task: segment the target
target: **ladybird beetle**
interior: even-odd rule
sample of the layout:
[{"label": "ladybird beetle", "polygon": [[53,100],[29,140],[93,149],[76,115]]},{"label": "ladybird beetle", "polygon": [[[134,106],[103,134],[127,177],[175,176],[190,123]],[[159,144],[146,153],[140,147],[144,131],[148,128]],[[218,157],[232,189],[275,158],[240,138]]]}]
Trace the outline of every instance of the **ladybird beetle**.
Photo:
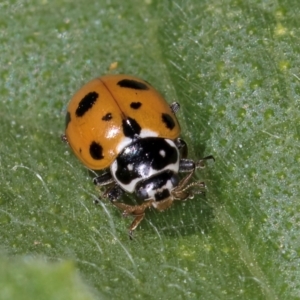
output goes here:
[{"label": "ladybird beetle", "polygon": [[[82,87],[72,98],[67,109],[65,134],[62,139],[67,142],[78,158],[89,168],[95,170],[105,170],[102,174],[94,179],[94,183],[99,186],[108,186],[104,195],[117,207],[123,212],[123,216],[131,215],[135,217],[130,227],[129,232],[130,237],[144,217],[146,208],[153,207],[160,211],[164,210],[171,206],[174,200],[184,200],[192,198],[194,194],[203,192],[205,186],[203,182],[191,180],[196,168],[204,167],[204,160],[213,159],[213,156],[208,156],[196,162],[187,158],[187,144],[179,137],[181,130],[175,114],[181,106],[175,102],[169,105],[159,92],[154,89],[148,82],[129,75],[107,75],[93,80]],[[140,205],[130,205],[117,201],[125,192],[134,193],[140,201]],[[183,178],[179,179],[179,173],[188,173]]]}]

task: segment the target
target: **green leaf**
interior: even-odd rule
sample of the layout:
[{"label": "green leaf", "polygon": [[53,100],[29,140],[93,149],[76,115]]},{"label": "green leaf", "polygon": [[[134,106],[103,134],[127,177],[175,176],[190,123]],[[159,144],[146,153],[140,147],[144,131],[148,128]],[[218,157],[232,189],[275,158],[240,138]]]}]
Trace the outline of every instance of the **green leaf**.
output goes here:
[{"label": "green leaf", "polygon": [[19,259],[11,260],[0,258],[0,286],[1,290],[0,295],[2,300],[11,300],[9,299],[19,300],[28,299],[37,300],[41,299],[46,300],[55,299],[90,300],[94,299],[91,294],[83,284],[76,273],[76,270],[73,264],[69,262],[65,262],[49,266],[44,262],[36,258],[27,257],[22,260]]},{"label": "green leaf", "polygon": [[[0,197],[0,236],[2,249],[11,256],[42,256],[48,262],[66,260],[73,261],[81,276],[97,293],[99,298],[130,299],[146,298],[165,299],[300,299],[299,248],[300,213],[299,196],[300,129],[299,124],[300,64],[299,27],[300,8],[297,0],[238,0],[116,1],[60,1],[14,0],[0,3],[0,40],[2,48],[0,59],[0,118],[1,134],[0,157],[1,174]],[[196,178],[206,181],[207,189],[206,196],[173,205],[171,209],[163,213],[151,211],[136,232],[133,242],[128,239],[127,230],[131,220],[122,218],[117,210],[104,200],[97,207],[92,202],[100,196],[92,182],[93,175],[75,157],[69,148],[59,140],[64,130],[64,120],[67,103],[77,89],[90,79],[107,73],[126,73],[142,77],[163,93],[169,102],[178,101],[182,105],[178,117],[182,126],[182,135],[189,147],[189,157],[196,159],[212,154],[216,159],[215,163],[209,161],[205,170],[198,170]],[[117,61],[116,69],[110,70],[108,66]]]}]

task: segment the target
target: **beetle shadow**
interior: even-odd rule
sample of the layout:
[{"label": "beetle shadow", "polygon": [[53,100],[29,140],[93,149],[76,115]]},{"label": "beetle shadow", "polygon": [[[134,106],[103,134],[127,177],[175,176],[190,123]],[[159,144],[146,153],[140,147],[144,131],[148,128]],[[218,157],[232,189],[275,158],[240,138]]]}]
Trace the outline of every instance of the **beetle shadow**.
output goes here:
[{"label": "beetle shadow", "polygon": [[179,237],[192,235],[201,233],[205,234],[209,232],[214,218],[214,211],[212,206],[210,206],[206,198],[199,196],[194,196],[196,198],[185,201],[175,201],[173,205],[168,210],[161,212],[156,211],[153,209],[146,214],[145,221],[141,224],[141,228],[152,231],[153,229],[161,235],[172,237]]}]

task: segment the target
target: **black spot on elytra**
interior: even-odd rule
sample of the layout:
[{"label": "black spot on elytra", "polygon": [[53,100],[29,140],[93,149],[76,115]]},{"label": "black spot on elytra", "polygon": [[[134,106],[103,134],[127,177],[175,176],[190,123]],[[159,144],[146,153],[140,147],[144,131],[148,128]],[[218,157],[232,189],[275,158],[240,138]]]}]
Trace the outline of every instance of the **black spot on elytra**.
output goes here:
[{"label": "black spot on elytra", "polygon": [[105,121],[110,121],[112,118],[112,114],[111,113],[107,113],[106,115],[102,117],[102,120]]},{"label": "black spot on elytra", "polygon": [[103,154],[103,150],[102,146],[98,143],[94,141],[90,144],[90,154],[92,158],[96,160],[100,160],[104,158]]},{"label": "black spot on elytra", "polygon": [[170,114],[163,113],[162,116],[162,120],[165,124],[168,129],[172,130],[175,126],[175,122],[172,117],[173,116],[168,115]]},{"label": "black spot on elytra", "polygon": [[139,109],[141,107],[142,103],[140,102],[132,102],[130,105],[131,108],[135,109]]},{"label": "black spot on elytra", "polygon": [[136,135],[139,135],[141,131],[141,127],[140,126],[135,119],[128,117],[127,119],[123,120],[122,124],[123,128],[123,132],[125,136],[133,139]]},{"label": "black spot on elytra", "polygon": [[81,117],[89,110],[91,109],[97,100],[99,96],[100,95],[96,92],[90,92],[81,99],[83,100],[80,101],[78,106],[76,110],[76,116]]},{"label": "black spot on elytra", "polygon": [[131,79],[123,79],[117,83],[120,87],[129,88],[139,90],[147,90],[149,89],[147,85],[139,81]]},{"label": "black spot on elytra", "polygon": [[82,149],[80,147],[79,152],[82,153]]},{"label": "black spot on elytra", "polygon": [[67,128],[69,123],[71,122],[71,117],[70,112],[68,112],[66,113],[65,124],[65,128]]}]

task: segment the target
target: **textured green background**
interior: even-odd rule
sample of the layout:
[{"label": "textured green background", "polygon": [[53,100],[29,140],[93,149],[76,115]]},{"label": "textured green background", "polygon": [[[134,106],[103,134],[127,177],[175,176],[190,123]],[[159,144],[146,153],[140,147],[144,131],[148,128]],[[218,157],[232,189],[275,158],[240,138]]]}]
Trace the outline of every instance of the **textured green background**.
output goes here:
[{"label": "textured green background", "polygon": [[[18,299],[15,293],[29,299],[76,299],[74,295],[87,295],[77,299],[188,299],[300,299],[300,210],[299,195],[300,129],[299,125],[300,63],[300,5],[298,0],[187,0],[165,1],[137,0],[119,1],[18,0],[0,2],[0,138],[0,246],[1,252],[0,299]],[[192,159],[214,154],[216,161],[197,173],[197,178],[207,181],[207,198],[198,197],[185,203],[178,203],[165,213],[151,212],[136,232],[134,242],[128,239],[126,230],[131,220],[121,218],[119,212],[107,202],[95,207],[92,201],[99,196],[88,171],[59,139],[63,131],[66,105],[74,92],[86,81],[108,72],[109,65],[117,60],[118,68],[112,72],[137,75],[150,82],[165,95],[169,102],[176,100],[183,104],[179,117]],[[84,284],[76,284],[79,276]]]}]

